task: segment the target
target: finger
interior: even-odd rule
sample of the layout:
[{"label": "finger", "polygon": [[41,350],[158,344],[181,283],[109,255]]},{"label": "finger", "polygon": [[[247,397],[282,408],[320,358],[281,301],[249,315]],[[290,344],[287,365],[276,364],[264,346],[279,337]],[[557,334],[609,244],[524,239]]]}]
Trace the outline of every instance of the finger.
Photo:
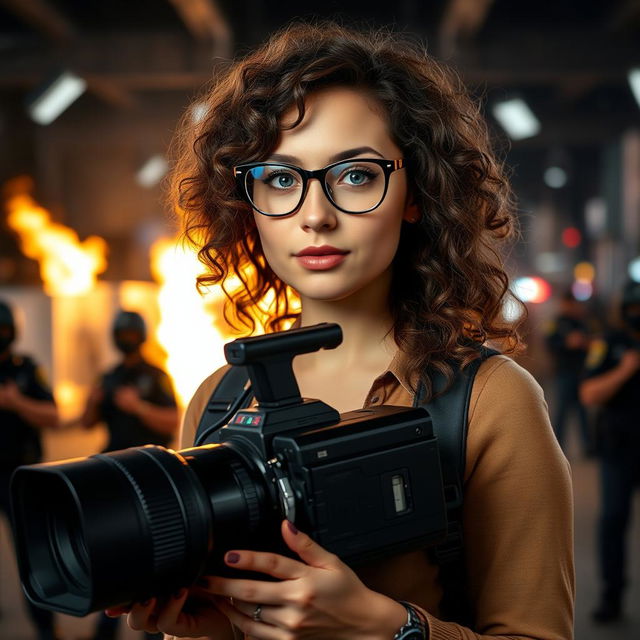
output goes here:
[{"label": "finger", "polygon": [[164,630],[171,628],[180,622],[182,618],[186,618],[182,612],[185,603],[190,592],[185,588],[181,589],[166,601],[162,609],[157,616],[156,625],[159,629]]},{"label": "finger", "polygon": [[288,547],[294,552],[308,565],[319,568],[333,568],[341,562],[336,555],[331,553],[322,547],[307,535],[299,531],[294,524],[285,519],[281,526],[282,536]]},{"label": "finger", "polygon": [[254,620],[252,616],[247,616],[235,606],[232,606],[226,601],[221,600],[218,606],[224,615],[228,618],[232,625],[240,629],[243,633],[252,638],[259,638],[262,640],[284,640],[291,637],[284,629],[271,625],[259,620]]},{"label": "finger", "polygon": [[111,607],[105,610],[105,614],[109,617],[115,618],[128,613],[131,609],[131,605],[120,605],[122,606]]},{"label": "finger", "polygon": [[258,580],[232,579],[215,576],[209,576],[206,580],[207,583],[206,590],[209,594],[213,594],[247,602],[254,605],[259,604],[268,603],[276,605],[281,605],[290,601],[288,590],[283,588],[283,582],[269,582]]},{"label": "finger", "polygon": [[241,551],[230,551],[225,556],[225,563],[229,566],[237,569],[248,570],[269,575],[278,579],[295,579],[301,577],[306,573],[306,566],[298,560],[280,555],[275,553],[243,550]]},{"label": "finger", "polygon": [[145,602],[134,604],[127,616],[127,623],[132,629],[145,631],[153,633],[158,632],[156,624],[155,607],[157,602],[156,598],[151,598]]},{"label": "finger", "polygon": [[276,625],[278,616],[273,614],[278,610],[282,610],[282,607],[276,607],[265,605],[259,605],[238,600],[234,600],[233,606],[247,617],[262,622],[274,625]]}]

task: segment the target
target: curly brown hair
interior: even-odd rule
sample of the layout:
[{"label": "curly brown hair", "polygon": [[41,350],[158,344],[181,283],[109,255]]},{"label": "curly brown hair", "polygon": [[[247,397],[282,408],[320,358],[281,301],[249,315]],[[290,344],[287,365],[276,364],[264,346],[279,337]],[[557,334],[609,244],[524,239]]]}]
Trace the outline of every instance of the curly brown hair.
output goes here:
[{"label": "curly brown hair", "polygon": [[[403,229],[394,263],[390,304],[395,342],[407,356],[407,373],[410,379],[434,366],[450,376],[453,361],[466,365],[478,356],[477,344],[489,340],[498,343],[504,352],[514,352],[521,345],[516,326],[504,319],[503,306],[509,293],[507,276],[497,246],[514,235],[514,202],[504,171],[492,152],[485,121],[456,74],[433,59],[418,42],[389,30],[357,31],[332,22],[310,23],[293,23],[271,37],[262,47],[220,72],[204,95],[205,115],[197,124],[187,112],[178,144],[172,187],[176,206],[183,216],[186,235],[199,248],[199,257],[209,270],[198,278],[198,286],[221,284],[228,298],[224,316],[233,326],[254,332],[258,326],[267,331],[282,329],[295,315],[291,305],[294,292],[274,274],[265,258],[250,207],[236,188],[232,168],[238,164],[266,159],[277,144],[283,114],[293,106],[299,113],[291,128],[297,126],[305,115],[305,98],[312,92],[330,86],[358,87],[374,97],[387,114],[391,136],[407,158],[408,181],[422,220]],[[230,289],[231,275],[240,279],[240,286]],[[429,395],[429,376],[422,376]]]}]

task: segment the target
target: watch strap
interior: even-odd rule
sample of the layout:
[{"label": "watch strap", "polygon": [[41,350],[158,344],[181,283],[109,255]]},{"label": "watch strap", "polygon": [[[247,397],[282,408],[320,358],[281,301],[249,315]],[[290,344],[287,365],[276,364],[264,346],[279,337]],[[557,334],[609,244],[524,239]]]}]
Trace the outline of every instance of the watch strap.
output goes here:
[{"label": "watch strap", "polygon": [[394,636],[393,640],[428,640],[428,635],[426,623],[422,615],[414,606],[407,602],[403,601],[398,602],[403,605],[407,611],[407,621]]}]

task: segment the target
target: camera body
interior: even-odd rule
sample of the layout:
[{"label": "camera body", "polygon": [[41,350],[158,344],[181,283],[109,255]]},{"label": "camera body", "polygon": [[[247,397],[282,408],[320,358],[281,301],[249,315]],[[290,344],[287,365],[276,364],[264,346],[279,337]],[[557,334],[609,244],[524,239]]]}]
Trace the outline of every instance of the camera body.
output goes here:
[{"label": "camera body", "polygon": [[351,566],[437,543],[447,534],[447,515],[438,447],[426,409],[382,406],[341,414],[322,401],[301,398],[291,363],[296,355],[340,344],[341,328],[333,323],[229,342],[224,349],[229,363],[246,368],[258,406],[231,412],[226,426],[211,425],[197,446],[177,452],[151,445],[74,460],[20,467],[12,478],[12,506],[19,570],[26,594],[35,605],[73,615],[82,615],[112,606],[169,594],[207,574],[235,574],[222,560],[227,550],[247,548],[287,553],[280,535],[280,523],[285,517]]},{"label": "camera body", "polygon": [[256,426],[268,421],[268,409],[254,408],[239,411],[228,425],[215,432],[214,441],[233,447],[265,468],[263,474],[276,492],[274,503],[278,505],[278,518],[286,517],[323,546],[353,565],[410,548],[424,547],[444,537],[447,525],[438,448],[427,412],[421,408],[381,406],[375,408],[356,410],[341,415],[338,421],[323,426],[283,431],[273,436]]}]

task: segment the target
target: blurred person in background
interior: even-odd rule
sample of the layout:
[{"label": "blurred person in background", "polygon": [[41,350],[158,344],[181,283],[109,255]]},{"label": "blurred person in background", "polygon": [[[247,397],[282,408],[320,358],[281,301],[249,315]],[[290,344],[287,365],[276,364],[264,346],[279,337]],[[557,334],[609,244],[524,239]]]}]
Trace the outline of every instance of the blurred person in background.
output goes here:
[{"label": "blurred person in background", "polygon": [[[115,318],[113,326],[113,338],[115,346],[122,355],[121,362],[103,375],[90,394],[81,421],[87,429],[100,422],[104,422],[108,431],[108,442],[104,452],[151,444],[166,446],[171,445],[178,429],[179,419],[175,397],[169,377],[160,369],[147,362],[140,351],[146,339],[146,328],[144,320],[140,314],[130,311],[120,311]],[[101,614],[94,640],[115,640],[118,628],[118,620]],[[161,634],[147,634],[146,638],[162,638]]]},{"label": "blurred person in background", "polygon": [[610,332],[601,340],[593,340],[588,354],[585,379],[580,388],[581,398],[585,405],[600,408],[599,426],[601,486],[601,503],[598,536],[599,565],[602,583],[601,599],[593,613],[594,620],[601,623],[611,622],[621,618],[623,593],[627,583],[626,568],[626,540],[634,489],[638,487],[640,478],[640,283],[630,282],[624,287],[621,307],[622,325],[619,330]]},{"label": "blurred person in background", "polygon": [[547,327],[545,341],[554,365],[554,393],[555,409],[552,422],[558,441],[562,448],[566,450],[566,426],[573,413],[577,419],[580,432],[583,453],[587,456],[594,455],[594,446],[589,424],[589,416],[579,397],[579,389],[590,341],[589,330],[585,319],[586,311],[584,304],[576,299],[569,289],[562,296],[559,302],[558,314]]},{"label": "blurred person in background", "polygon": [[[41,432],[45,429],[56,428],[59,423],[57,410],[50,387],[35,361],[30,357],[13,353],[11,347],[16,337],[16,325],[11,307],[0,299],[0,507],[7,518],[11,517],[9,485],[12,473],[18,466],[42,462]],[[55,639],[53,613],[36,607],[27,600],[27,606],[31,619],[37,630],[38,640],[51,640]]]}]

